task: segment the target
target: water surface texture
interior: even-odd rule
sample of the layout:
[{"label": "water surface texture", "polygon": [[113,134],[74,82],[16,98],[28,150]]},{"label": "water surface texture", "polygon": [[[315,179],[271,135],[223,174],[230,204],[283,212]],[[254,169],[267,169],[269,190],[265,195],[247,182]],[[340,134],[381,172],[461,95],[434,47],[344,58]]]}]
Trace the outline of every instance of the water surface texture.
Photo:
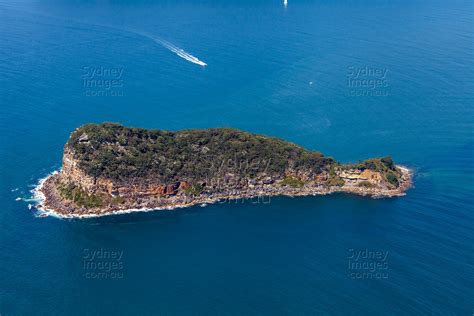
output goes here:
[{"label": "water surface texture", "polygon": [[[406,315],[410,314],[472,315],[474,306],[473,158],[474,12],[473,1],[289,1],[286,7],[282,1],[12,1],[0,1],[0,315],[178,314],[243,315]],[[378,200],[342,194],[318,197],[272,198],[269,203],[224,203],[200,207],[81,220],[64,220],[35,217],[30,192],[41,178],[60,168],[63,146],[73,129],[83,123],[110,121],[132,126],[173,130],[185,128],[233,127],[286,139],[348,163],[384,154],[415,170],[415,187],[404,197]]]}]

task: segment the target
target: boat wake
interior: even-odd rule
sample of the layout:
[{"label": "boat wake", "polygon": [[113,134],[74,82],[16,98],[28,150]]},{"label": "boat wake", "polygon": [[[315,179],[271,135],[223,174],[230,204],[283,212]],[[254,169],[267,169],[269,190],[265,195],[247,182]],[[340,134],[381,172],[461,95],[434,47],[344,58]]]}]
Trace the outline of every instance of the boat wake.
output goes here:
[{"label": "boat wake", "polygon": [[205,67],[207,66],[207,63],[203,61],[182,49],[178,47],[170,42],[149,33],[128,28],[126,29],[121,29],[121,31],[127,32],[147,38],[164,47],[170,51],[174,53],[180,57],[192,63]]},{"label": "boat wake", "polygon": [[[102,24],[88,23],[78,20],[68,18],[67,21],[72,21],[79,24],[90,26],[98,27],[103,30],[105,28],[121,32],[125,32],[145,37],[154,41],[162,46],[166,48],[180,57],[192,63],[205,67],[207,66],[207,63],[201,60],[189,53],[169,42],[148,33],[128,28],[124,29],[111,25]],[[63,18],[52,15],[46,14],[39,14],[45,17],[52,19],[64,20]],[[89,40],[84,42],[78,42],[72,44],[81,44],[90,42]],[[31,13],[33,12],[23,11],[26,12]],[[38,14],[35,11],[34,14]]]},{"label": "boat wake", "polygon": [[188,61],[201,66],[206,67],[207,63],[190,54],[182,49],[167,41],[158,38],[152,37],[154,41],[155,41],[163,46],[180,57]]}]

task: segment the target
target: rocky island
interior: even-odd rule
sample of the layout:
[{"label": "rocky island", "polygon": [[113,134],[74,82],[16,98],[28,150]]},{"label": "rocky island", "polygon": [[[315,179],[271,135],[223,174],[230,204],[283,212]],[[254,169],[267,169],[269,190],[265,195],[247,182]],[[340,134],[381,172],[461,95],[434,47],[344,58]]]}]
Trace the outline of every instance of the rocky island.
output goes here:
[{"label": "rocky island", "polygon": [[225,200],[265,197],[280,195],[297,196],[345,192],[376,197],[402,196],[411,184],[411,174],[408,169],[395,165],[391,157],[375,158],[352,164],[342,164],[331,158],[283,140],[229,128],[218,128],[172,131],[132,128],[113,123],[83,125],[74,131],[65,146],[61,171],[53,174],[40,183],[37,191],[44,198],[37,208],[64,217],[80,217],[97,216],[134,211],[182,207]]}]

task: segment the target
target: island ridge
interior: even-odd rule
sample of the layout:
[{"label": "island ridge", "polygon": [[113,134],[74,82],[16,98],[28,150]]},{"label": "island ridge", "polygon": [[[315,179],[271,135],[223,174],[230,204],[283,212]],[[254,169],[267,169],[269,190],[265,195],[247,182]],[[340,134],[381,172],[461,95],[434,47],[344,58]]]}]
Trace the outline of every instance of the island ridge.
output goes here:
[{"label": "island ridge", "polygon": [[37,189],[44,197],[42,204],[37,206],[39,210],[46,210],[63,217],[97,216],[118,213],[128,210],[160,209],[187,206],[204,203],[211,203],[225,199],[265,197],[280,195],[299,196],[345,192],[376,197],[402,196],[411,184],[411,174],[408,169],[395,165],[391,157],[375,158],[352,164],[341,164],[334,159],[277,138],[269,137],[229,128],[220,128],[168,131],[125,127],[117,123],[86,124],[73,132],[64,149],[62,170],[50,176]]}]

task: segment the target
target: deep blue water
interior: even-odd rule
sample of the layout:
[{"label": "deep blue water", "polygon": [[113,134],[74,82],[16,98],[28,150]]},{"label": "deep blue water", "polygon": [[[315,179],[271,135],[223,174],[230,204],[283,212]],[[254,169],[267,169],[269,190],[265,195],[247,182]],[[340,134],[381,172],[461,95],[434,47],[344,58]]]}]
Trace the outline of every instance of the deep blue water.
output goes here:
[{"label": "deep blue water", "polygon": [[[436,315],[471,315],[474,311],[473,152],[474,102],[474,5],[472,1],[290,1],[286,9],[280,1],[15,1],[0,0],[0,315],[133,314],[191,314],[278,315],[282,314],[381,315],[431,314]],[[83,123],[113,121],[132,126],[165,129],[230,126],[286,139],[346,162],[387,154],[415,171],[415,186],[405,197],[376,200],[342,194],[322,197],[272,198],[270,203],[237,203],[82,220],[64,220],[35,217],[25,200],[38,180],[60,167],[63,146],[72,130]],[[120,80],[110,89],[87,86],[84,80],[90,68],[110,73],[92,76],[92,80]],[[179,56],[162,44],[165,40],[208,64],[206,69]],[[362,80],[381,80],[376,88],[351,86],[355,71],[370,71]],[[99,278],[100,264],[116,264],[111,273]],[[90,253],[103,254],[121,253],[121,258],[89,258]],[[366,270],[368,264],[380,264],[377,269]],[[385,258],[373,257],[379,251]],[[361,250],[362,257],[351,256]]]}]

